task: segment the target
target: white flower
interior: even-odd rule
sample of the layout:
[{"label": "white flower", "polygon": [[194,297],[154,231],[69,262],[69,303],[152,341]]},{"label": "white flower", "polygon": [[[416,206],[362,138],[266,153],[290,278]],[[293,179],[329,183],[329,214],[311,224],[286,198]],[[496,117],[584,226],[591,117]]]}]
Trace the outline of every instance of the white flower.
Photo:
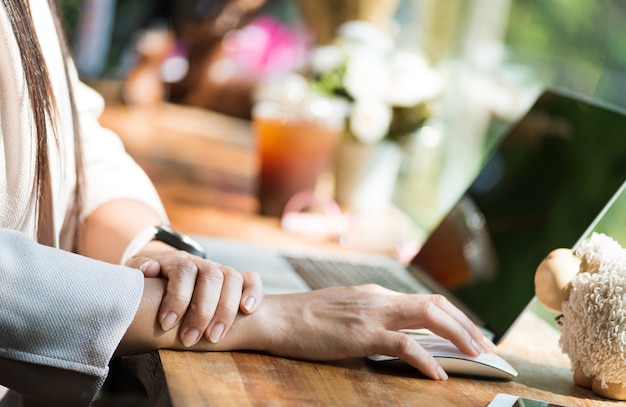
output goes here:
[{"label": "white flower", "polygon": [[438,72],[430,67],[425,58],[415,52],[407,51],[397,51],[392,57],[390,63],[390,83],[386,90],[385,98],[391,105],[408,107],[413,106],[425,101],[434,99],[440,92],[442,88],[442,80]]},{"label": "white flower", "polygon": [[[424,119],[421,115],[428,115],[428,109],[423,109],[421,104],[433,100],[440,94],[443,87],[443,80],[438,71],[432,68],[421,53],[407,50],[396,50],[392,36],[370,23],[363,21],[350,21],[340,27],[337,38],[333,44],[317,47],[310,52],[309,66],[313,88],[322,93],[344,98],[350,103],[348,123],[349,129],[356,139],[365,143],[375,143],[387,137],[394,139],[400,136],[399,132],[408,132],[422,124]],[[395,107],[409,108],[416,115],[401,115],[394,117]],[[390,128],[394,128],[394,134],[389,134]]]},{"label": "white flower", "polygon": [[377,58],[367,54],[354,55],[347,63],[343,84],[348,94],[349,94],[356,100],[361,99],[382,98],[385,93],[390,81],[389,70],[385,60],[381,58]]},{"label": "white flower", "polygon": [[378,100],[373,99],[355,100],[350,113],[349,122],[350,132],[360,141],[366,143],[374,143],[383,139],[388,131],[392,116],[392,110],[389,105]]},{"label": "white flower", "polygon": [[392,51],[394,46],[394,42],[392,37],[373,24],[365,21],[350,21],[341,25],[338,31],[338,41],[350,55],[354,51],[358,52],[359,50],[364,48],[369,50],[369,52],[374,52],[382,54],[388,53]]},{"label": "white flower", "polygon": [[344,60],[344,54],[340,48],[334,45],[326,45],[314,48],[311,52],[310,55],[309,63],[313,73],[318,75],[330,72],[339,68],[342,64]]}]

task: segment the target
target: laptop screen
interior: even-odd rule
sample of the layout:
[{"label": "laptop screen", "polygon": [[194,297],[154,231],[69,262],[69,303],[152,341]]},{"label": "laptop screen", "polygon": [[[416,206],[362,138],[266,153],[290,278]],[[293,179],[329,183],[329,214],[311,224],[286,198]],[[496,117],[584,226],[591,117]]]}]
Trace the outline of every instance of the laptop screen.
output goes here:
[{"label": "laptop screen", "polygon": [[538,265],[551,250],[560,247],[572,248],[626,179],[626,115],[586,100],[550,90],[543,93],[527,114],[508,131],[462,198],[435,229],[412,263],[432,276],[458,298],[496,333],[496,339],[507,330],[534,296],[534,274]]}]

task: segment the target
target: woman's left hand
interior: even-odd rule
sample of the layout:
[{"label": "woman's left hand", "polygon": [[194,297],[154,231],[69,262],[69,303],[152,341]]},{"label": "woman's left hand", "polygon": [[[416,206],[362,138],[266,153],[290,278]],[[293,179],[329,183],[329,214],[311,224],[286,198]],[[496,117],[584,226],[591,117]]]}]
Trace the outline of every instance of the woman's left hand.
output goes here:
[{"label": "woman's left hand", "polygon": [[214,344],[224,337],[233,323],[238,312],[251,313],[257,309],[263,299],[263,288],[260,276],[253,272],[239,272],[230,267],[180,251],[169,248],[159,249],[157,242],[147,246],[126,262],[126,266],[140,269],[146,277],[161,277],[167,279],[167,289],[158,313],[158,320],[163,330],[168,331],[182,321],[179,332],[181,341],[188,347],[194,345],[204,336]]}]

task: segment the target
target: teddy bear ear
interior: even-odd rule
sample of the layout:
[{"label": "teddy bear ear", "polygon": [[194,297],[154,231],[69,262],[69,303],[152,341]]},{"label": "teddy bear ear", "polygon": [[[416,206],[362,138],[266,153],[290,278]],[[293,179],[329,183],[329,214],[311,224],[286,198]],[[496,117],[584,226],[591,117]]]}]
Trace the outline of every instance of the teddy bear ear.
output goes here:
[{"label": "teddy bear ear", "polygon": [[534,281],[537,299],[547,308],[558,313],[562,311],[562,302],[569,297],[569,292],[570,282],[579,271],[580,261],[576,256],[572,250],[562,248],[551,251],[539,265],[536,271]]}]

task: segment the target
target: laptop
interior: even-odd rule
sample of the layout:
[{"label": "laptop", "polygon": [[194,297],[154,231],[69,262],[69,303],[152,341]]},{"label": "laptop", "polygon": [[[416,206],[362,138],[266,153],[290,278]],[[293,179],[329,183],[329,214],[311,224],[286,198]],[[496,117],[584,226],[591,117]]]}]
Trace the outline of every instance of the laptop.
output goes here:
[{"label": "laptop", "polygon": [[242,271],[258,271],[262,277],[268,293],[280,293],[304,291],[332,285],[347,285],[372,282],[400,291],[412,293],[442,293],[474,320],[495,343],[499,342],[534,298],[534,274],[537,266],[552,249],[573,246],[591,231],[603,210],[624,184],[626,177],[626,114],[597,101],[556,89],[544,91],[524,116],[499,136],[475,179],[430,235],[407,267],[385,256],[342,256],[280,251],[274,248],[227,239],[195,236],[206,249],[209,258]]}]

